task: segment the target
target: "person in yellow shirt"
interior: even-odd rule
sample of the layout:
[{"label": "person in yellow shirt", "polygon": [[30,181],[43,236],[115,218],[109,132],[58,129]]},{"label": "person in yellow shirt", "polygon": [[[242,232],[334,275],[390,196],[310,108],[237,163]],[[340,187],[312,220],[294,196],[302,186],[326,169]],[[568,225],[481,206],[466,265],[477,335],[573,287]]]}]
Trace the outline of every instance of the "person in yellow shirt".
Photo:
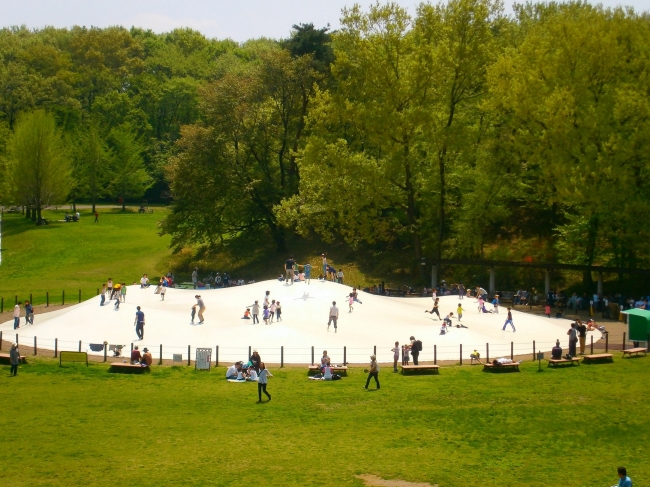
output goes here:
[{"label": "person in yellow shirt", "polygon": [[457,312],[459,322],[461,321],[462,315],[462,314],[464,310],[462,307],[462,305],[460,302],[458,303]]}]

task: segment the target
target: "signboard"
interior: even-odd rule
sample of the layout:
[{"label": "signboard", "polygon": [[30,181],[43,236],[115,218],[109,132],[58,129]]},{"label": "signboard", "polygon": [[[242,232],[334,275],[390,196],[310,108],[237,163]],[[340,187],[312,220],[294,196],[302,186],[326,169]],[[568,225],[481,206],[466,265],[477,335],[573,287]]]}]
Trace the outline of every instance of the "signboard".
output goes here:
[{"label": "signboard", "polygon": [[173,362],[182,362],[182,354],[173,354]]},{"label": "signboard", "polygon": [[211,356],[212,348],[196,348],[196,352],[195,367],[196,370],[206,370],[211,371]]}]

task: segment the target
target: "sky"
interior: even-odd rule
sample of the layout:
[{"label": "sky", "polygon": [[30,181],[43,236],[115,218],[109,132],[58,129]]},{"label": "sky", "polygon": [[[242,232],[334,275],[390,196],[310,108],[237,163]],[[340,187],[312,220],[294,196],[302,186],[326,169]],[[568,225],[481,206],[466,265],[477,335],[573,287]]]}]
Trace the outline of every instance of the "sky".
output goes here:
[{"label": "sky", "polygon": [[[341,8],[354,4],[355,0],[0,0],[0,27],[24,25],[30,28],[40,28],[45,26],[70,27],[74,25],[104,27],[114,25],[120,25],[129,28],[133,26],[151,29],[156,32],[166,32],[178,27],[190,27],[212,38],[230,38],[239,42],[258,37],[283,38],[290,36],[292,24],[311,23],[320,28],[330,24],[332,29],[338,28]],[[594,3],[601,3],[606,6],[629,5],[640,11],[650,9],[650,0],[602,0]],[[417,0],[397,0],[398,3],[414,11]],[[361,6],[371,5],[375,0],[356,0]],[[504,0],[508,9],[512,0]]]}]

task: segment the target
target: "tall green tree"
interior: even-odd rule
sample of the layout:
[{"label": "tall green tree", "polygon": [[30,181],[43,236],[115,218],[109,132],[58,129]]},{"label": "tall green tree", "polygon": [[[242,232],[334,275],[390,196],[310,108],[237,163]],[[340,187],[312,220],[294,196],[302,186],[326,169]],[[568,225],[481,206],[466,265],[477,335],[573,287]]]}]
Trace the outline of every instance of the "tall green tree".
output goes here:
[{"label": "tall green tree", "polygon": [[9,170],[12,181],[11,189],[14,201],[29,206],[35,210],[38,224],[42,222],[42,209],[47,206],[65,202],[71,186],[70,163],[68,156],[62,142],[62,138],[53,116],[42,110],[39,110],[22,115],[18,121],[10,145],[10,163]]}]

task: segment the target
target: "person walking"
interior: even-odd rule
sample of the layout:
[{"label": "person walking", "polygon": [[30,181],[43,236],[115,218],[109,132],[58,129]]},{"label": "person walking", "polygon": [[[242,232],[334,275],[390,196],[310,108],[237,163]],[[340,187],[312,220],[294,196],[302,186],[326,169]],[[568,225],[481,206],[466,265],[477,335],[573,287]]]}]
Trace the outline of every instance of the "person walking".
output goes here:
[{"label": "person walking", "polygon": [[577,356],[576,349],[576,345],[578,341],[578,333],[575,322],[571,323],[571,328],[566,332],[569,337],[569,356],[573,357]]},{"label": "person walking", "polygon": [[354,297],[352,293],[350,293],[348,298],[349,306],[349,312],[351,313],[353,310]]},{"label": "person walking", "polygon": [[460,300],[464,299],[464,296],[466,291],[464,285],[461,283],[458,288],[459,294],[459,298]]},{"label": "person walking", "polygon": [[25,309],[25,324],[33,324],[33,319],[34,314],[32,305],[29,301],[25,301],[24,307]]},{"label": "person walking", "polygon": [[161,300],[162,301],[166,300],[165,299],[165,296],[167,288],[167,286],[166,285],[162,285],[160,290]]},{"label": "person walking", "polygon": [[394,353],[394,371],[392,372],[396,373],[398,372],[397,363],[400,357],[400,349],[399,342],[396,341],[395,344],[394,348],[390,350]]},{"label": "person walking", "polygon": [[268,378],[273,376],[268,370],[262,361],[259,365],[260,369],[258,375],[258,402],[262,402],[262,391],[267,396],[269,401],[271,400],[271,396],[267,390]]},{"label": "person walking", "polygon": [[410,339],[410,346],[409,346],[411,354],[413,358],[413,363],[414,365],[418,365],[418,360],[419,354],[422,349],[422,343],[420,340],[416,340],[414,336],[411,336]]},{"label": "person walking", "polygon": [[329,319],[327,327],[327,331],[329,331],[330,326],[333,321],[335,333],[337,332],[337,322],[339,314],[339,310],[336,306],[336,301],[333,301],[330,310],[329,315]]},{"label": "person walking", "polygon": [[99,221],[98,218],[99,214],[98,211],[96,211],[94,212],[95,220],[94,218],[94,223],[97,223]]},{"label": "person walking", "polygon": [[199,295],[195,295],[196,300],[197,298],[197,304],[193,306],[198,308],[199,325],[200,324],[204,323],[204,319],[203,312],[204,312],[206,308],[203,300],[201,296]]},{"label": "person walking", "polygon": [[311,278],[311,273],[312,267],[310,263],[308,263],[303,266],[303,270],[305,275],[305,280],[308,284],[309,286]]},{"label": "person walking", "polygon": [[371,361],[370,364],[370,368],[365,370],[368,374],[367,380],[364,389],[368,389],[371,378],[374,378],[376,383],[376,389],[378,390],[380,389],[380,385],[378,377],[378,374],[380,370],[379,366],[377,363],[375,354],[370,356]]},{"label": "person walking", "polygon": [[100,306],[103,306],[105,303],[106,298],[107,288],[106,284],[102,284],[101,295],[101,299]]},{"label": "person walking", "polygon": [[515,325],[514,327],[512,316],[511,309],[509,306],[507,309],[507,318],[502,329],[503,330],[505,330],[507,325],[509,324],[512,326],[513,332],[516,332]]},{"label": "person walking", "polygon": [[579,344],[580,348],[580,355],[584,355],[585,349],[586,336],[587,332],[587,328],[585,324],[578,319],[576,329],[578,333]]},{"label": "person walking", "polygon": [[23,303],[19,301],[14,307],[13,315],[14,321],[14,330],[20,328],[20,305]]},{"label": "person walking", "polygon": [[13,342],[11,347],[10,354],[10,361],[11,367],[10,372],[10,376],[16,376],[18,367],[20,363],[20,354],[17,343]]},{"label": "person walking", "polygon": [[127,288],[125,283],[122,283],[121,286],[120,290],[121,300],[123,303],[126,300]]},{"label": "person walking", "polygon": [[191,279],[193,284],[193,288],[195,289],[197,288],[198,276],[198,268],[195,268],[191,275]]},{"label": "person walking", "polygon": [[494,309],[494,313],[496,314],[499,314],[499,304],[500,306],[499,295],[497,294],[493,297],[492,304]]},{"label": "person walking", "polygon": [[140,340],[142,340],[144,335],[145,315],[141,310],[141,306],[137,306],[137,310],[135,316],[135,330],[137,335]]},{"label": "person walking", "polygon": [[293,257],[289,257],[285,262],[285,267],[284,265],[286,277],[286,281],[290,281],[291,285],[293,284],[294,270],[294,262]]},{"label": "person walking", "polygon": [[252,324],[259,324],[259,316],[260,306],[258,300],[255,300],[254,304],[251,306],[253,319]]},{"label": "person walking", "polygon": [[276,320],[277,322],[282,321],[281,314],[281,305],[279,301],[276,304]]}]

